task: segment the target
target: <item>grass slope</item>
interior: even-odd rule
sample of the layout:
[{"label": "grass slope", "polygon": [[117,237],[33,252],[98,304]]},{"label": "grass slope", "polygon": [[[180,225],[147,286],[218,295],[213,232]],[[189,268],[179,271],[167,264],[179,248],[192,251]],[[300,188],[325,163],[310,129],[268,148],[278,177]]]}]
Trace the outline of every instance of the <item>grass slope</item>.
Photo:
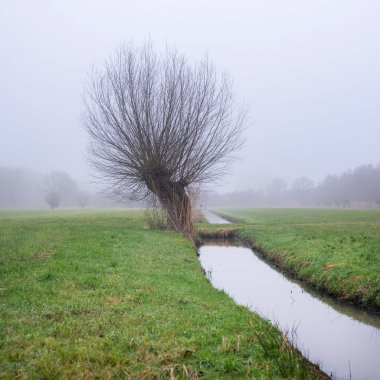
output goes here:
[{"label": "grass slope", "polygon": [[233,379],[238,378],[319,378],[323,377],[293,349],[277,329],[245,308],[237,305],[224,293],[216,291],[205,278],[191,243],[183,237],[174,233],[148,230],[138,212],[1,212],[0,218],[0,378],[47,378],[105,379],[112,378],[152,379],[169,378],[171,374],[177,378]]},{"label": "grass slope", "polygon": [[243,220],[250,224],[241,228],[240,233],[243,238],[250,238],[254,240],[254,244],[265,252],[266,257],[285,269],[319,289],[334,295],[343,301],[347,301],[380,312],[380,210],[309,209],[237,209],[235,210],[223,210],[224,214]]}]

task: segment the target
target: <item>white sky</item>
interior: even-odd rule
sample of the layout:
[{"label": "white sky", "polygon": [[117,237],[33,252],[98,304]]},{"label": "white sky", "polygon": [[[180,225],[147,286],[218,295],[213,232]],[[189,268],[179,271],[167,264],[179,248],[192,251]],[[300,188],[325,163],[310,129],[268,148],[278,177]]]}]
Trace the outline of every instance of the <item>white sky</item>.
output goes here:
[{"label": "white sky", "polygon": [[380,1],[351,0],[277,1],[159,0],[151,1],[41,0],[27,1],[3,1],[0,10],[0,166],[23,166],[42,171],[64,170],[83,183],[89,170],[85,161],[86,137],[80,123],[82,89],[92,65],[100,65],[122,41],[133,41],[138,44],[150,37],[157,49],[163,48],[165,44],[174,45],[190,59],[199,59],[206,51],[219,70],[227,70],[234,81],[236,94],[250,104],[252,126],[247,133],[247,143],[241,154],[242,159],[233,166],[233,175],[226,179],[225,190],[253,188],[274,177],[283,177],[289,181],[304,174],[318,181],[328,173],[335,174],[362,164],[380,163]]}]

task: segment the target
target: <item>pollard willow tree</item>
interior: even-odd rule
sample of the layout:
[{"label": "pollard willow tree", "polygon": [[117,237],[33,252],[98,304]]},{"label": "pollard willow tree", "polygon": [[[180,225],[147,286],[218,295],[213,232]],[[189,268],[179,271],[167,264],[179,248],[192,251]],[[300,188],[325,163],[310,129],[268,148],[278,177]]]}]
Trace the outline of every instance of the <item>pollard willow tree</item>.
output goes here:
[{"label": "pollard willow tree", "polygon": [[105,63],[102,69],[93,73],[85,89],[84,97],[85,109],[83,121],[90,138],[89,153],[90,161],[113,194],[120,198],[143,199],[154,197],[165,212],[168,226],[180,232],[192,233],[192,212],[189,191],[192,187],[214,181],[224,174],[236,150],[242,145],[242,133],[246,112],[244,108],[235,109],[235,103],[230,80],[227,75],[219,75],[206,57],[197,64],[189,64],[185,58],[174,50],[167,50],[164,55],[155,54],[151,44],[147,43],[141,48],[130,45],[120,47],[114,56]]}]

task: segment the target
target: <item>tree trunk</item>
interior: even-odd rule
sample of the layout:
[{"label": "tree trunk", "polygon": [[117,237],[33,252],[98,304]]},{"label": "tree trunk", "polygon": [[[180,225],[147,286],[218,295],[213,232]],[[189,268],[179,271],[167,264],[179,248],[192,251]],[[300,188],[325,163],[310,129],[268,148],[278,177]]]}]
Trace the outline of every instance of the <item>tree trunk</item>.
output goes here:
[{"label": "tree trunk", "polygon": [[151,190],[155,193],[159,201],[167,216],[168,227],[185,234],[190,235],[193,233],[191,202],[186,192],[185,188],[180,182],[160,181],[155,183]]}]

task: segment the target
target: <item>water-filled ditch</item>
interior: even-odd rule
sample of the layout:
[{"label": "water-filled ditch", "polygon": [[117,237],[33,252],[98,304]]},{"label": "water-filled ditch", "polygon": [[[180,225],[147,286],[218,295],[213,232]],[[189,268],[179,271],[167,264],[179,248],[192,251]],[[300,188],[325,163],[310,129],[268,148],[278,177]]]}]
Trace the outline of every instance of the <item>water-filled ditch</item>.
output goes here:
[{"label": "water-filled ditch", "polygon": [[216,224],[230,224],[230,222],[223,218],[218,215],[206,210],[203,210],[203,214],[209,223]]},{"label": "water-filled ditch", "polygon": [[380,318],[376,316],[349,306],[341,305],[330,298],[322,296],[289,279],[256,256],[252,250],[246,247],[240,246],[238,242],[230,242],[211,241],[203,244],[199,250],[199,257],[201,264],[214,287],[225,291],[238,303],[246,306],[279,326],[283,331],[287,331],[293,342],[310,361],[320,364],[323,371],[338,379],[380,379]]}]

